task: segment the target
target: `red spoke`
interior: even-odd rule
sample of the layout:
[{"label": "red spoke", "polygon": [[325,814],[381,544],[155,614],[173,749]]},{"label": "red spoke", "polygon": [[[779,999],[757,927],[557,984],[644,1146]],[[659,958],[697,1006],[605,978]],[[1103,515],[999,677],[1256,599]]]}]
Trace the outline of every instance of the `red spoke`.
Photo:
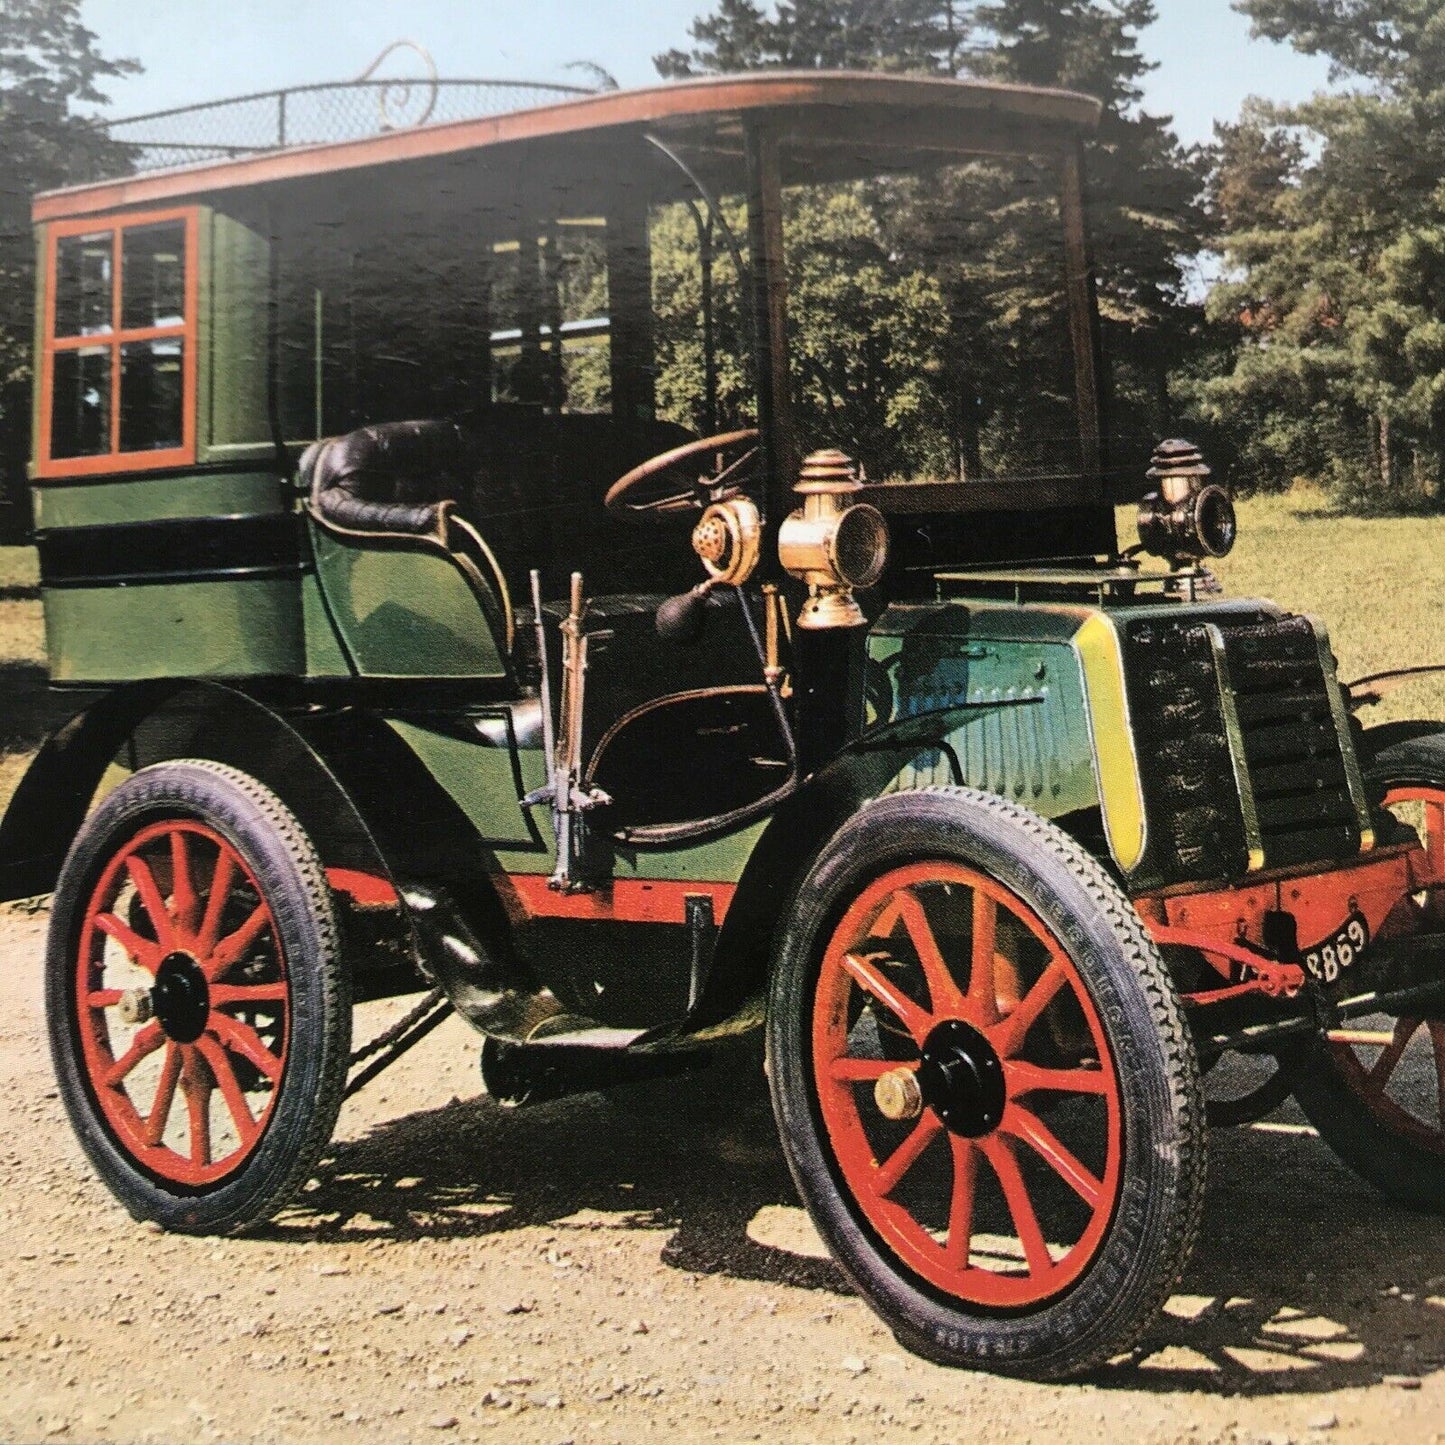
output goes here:
[{"label": "red spoke", "polygon": [[1004,1070],[1010,1097],[1018,1097],[1036,1091],[1098,1095],[1107,1095],[1111,1089],[1109,1079],[1101,1069],[1055,1069],[1042,1067],[1019,1059],[1005,1061]]},{"label": "red spoke", "polygon": [[211,883],[205,911],[196,939],[198,953],[204,958],[214,951],[218,939],[225,905],[229,898],[236,871],[234,858],[227,847],[221,846]]},{"label": "red spoke", "polygon": [[208,1038],[202,1037],[197,1046],[210,1068],[233,1120],[242,1146],[248,1146],[260,1130],[251,1112],[231,1064],[220,1047]]},{"label": "red spoke", "polygon": [[973,1208],[976,1190],[977,1150],[973,1141],[953,1135],[950,1140],[953,1157],[953,1187],[944,1259],[950,1268],[961,1271],[969,1267],[972,1233]]},{"label": "red spoke", "polygon": [[990,1040],[1003,1058],[1010,1058],[1021,1048],[1028,1032],[1067,981],[1067,970],[1063,961],[1056,957],[1050,963],[1015,1009],[1007,1015]]},{"label": "red spoke", "polygon": [[199,901],[192,878],[189,851],[186,832],[179,827],[170,832],[170,842],[173,878],[172,883],[171,906],[173,915],[180,928],[191,934],[195,931]]},{"label": "red spoke", "polygon": [[144,1141],[153,1148],[160,1145],[168,1122],[182,1068],[182,1055],[180,1046],[169,1041],[154,1101],[144,1129]]},{"label": "red spoke", "polygon": [[1022,1246],[1030,1275],[1041,1276],[1050,1273],[1054,1266],[1014,1152],[1008,1142],[996,1134],[981,1140],[980,1147],[998,1179]]},{"label": "red spoke", "polygon": [[911,888],[902,888],[894,895],[893,906],[913,944],[926,981],[934,1014],[957,1014],[963,1011],[963,995],[957,982],[942,955],[921,900]]},{"label": "red spoke", "polygon": [[874,1082],[885,1074],[905,1065],[887,1060],[860,1059],[845,1056],[834,1060],[829,1069],[829,1075],[835,1082]]},{"label": "red spoke", "polygon": [[1427,1024],[1434,1056],[1437,1086],[1437,1117],[1442,1128],[1445,1129],[1445,1023],[1433,1020]]},{"label": "red spoke", "polygon": [[896,1016],[920,1045],[926,1040],[933,1023],[932,1017],[898,990],[880,974],[872,960],[850,953],[843,956],[842,966],[862,989]]},{"label": "red spoke", "polygon": [[116,914],[107,912],[96,915],[93,921],[98,929],[116,941],[136,964],[154,974],[166,952],[163,945],[140,936]]},{"label": "red spoke", "polygon": [[935,1115],[928,1113],[920,1120],[908,1137],[895,1151],[886,1163],[879,1167],[874,1179],[875,1189],[882,1198],[890,1195],[943,1127]]},{"label": "red spoke", "polygon": [[990,1028],[998,1022],[998,1012],[995,967],[997,944],[997,904],[983,889],[975,888],[974,895],[970,973],[968,989],[968,1002],[973,1020],[979,1027]]},{"label": "red spoke", "polygon": [[210,1131],[209,1105],[212,1089],[210,1081],[206,1076],[206,1069],[195,1049],[187,1046],[183,1077],[183,1086],[186,1097],[190,1135],[190,1155],[192,1164],[204,1167],[212,1162]]},{"label": "red spoke", "polygon": [[279,1080],[282,1068],[281,1060],[269,1050],[253,1028],[242,1021],[213,1011],[207,1023],[207,1031],[215,1036],[223,1046],[245,1058],[274,1083]]},{"label": "red spoke", "polygon": [[1399,1063],[1410,1041],[1421,1025],[1419,1019],[1399,1018],[1395,1024],[1391,1043],[1385,1047],[1365,1075],[1365,1089],[1367,1093],[1377,1095],[1382,1094]]},{"label": "red spoke", "polygon": [[216,945],[202,964],[202,970],[208,980],[213,981],[223,976],[228,969],[235,965],[256,941],[269,922],[269,908],[261,901],[241,926]]},{"label": "red spoke", "polygon": [[1011,1134],[1025,1141],[1069,1186],[1090,1207],[1097,1210],[1103,1197],[1103,1185],[1057,1138],[1036,1115],[1016,1103],[1011,1105],[1006,1115],[1004,1127]]},{"label": "red spoke", "polygon": [[168,949],[174,945],[174,922],[169,913],[149,865],[137,853],[126,857],[126,868],[156,932],[159,942]]},{"label": "red spoke", "polygon": [[212,1006],[260,1004],[267,1002],[285,1002],[289,996],[288,985],[283,981],[253,984],[213,984],[209,991]]},{"label": "red spoke", "polygon": [[152,1021],[136,1034],[126,1052],[103,1072],[102,1082],[111,1087],[118,1085],[140,1062],[161,1047],[167,1041],[159,1023]]},{"label": "red spoke", "polygon": [[1424,841],[1434,876],[1438,879],[1445,876],[1445,801],[1432,799],[1424,804],[1422,821],[1425,835]]},{"label": "red spoke", "polygon": [[123,991],[118,989],[103,989],[90,992],[86,997],[86,1006],[93,1008],[101,1008],[110,1007],[118,1004],[123,995]]}]

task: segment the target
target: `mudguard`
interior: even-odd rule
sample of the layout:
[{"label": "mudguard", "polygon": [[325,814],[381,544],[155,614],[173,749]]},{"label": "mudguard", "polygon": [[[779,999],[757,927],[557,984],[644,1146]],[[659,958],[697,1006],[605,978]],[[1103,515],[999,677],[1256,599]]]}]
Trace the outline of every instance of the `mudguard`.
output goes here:
[{"label": "mudguard", "polygon": [[[354,883],[362,903],[398,897],[392,864],[324,752],[287,720],[249,695],[215,683],[157,681],[116,688],[49,736],[21,781],[0,826],[0,898],[11,899],[51,892],[70,846],[113,763],[133,769],[170,758],[202,757],[236,766],[270,787],[298,817],[334,878]],[[408,912],[401,908],[368,909],[369,958],[357,959],[362,968],[389,960],[395,988],[420,986],[412,968],[417,942]],[[315,720],[299,719],[308,730]]]},{"label": "mudguard", "polygon": [[961,705],[910,717],[871,731],[844,748],[780,806],[751,854],[717,940],[715,962],[700,997],[685,1023],[668,1036],[674,1042],[733,1032],[761,1021],[771,960],[773,934],[792,895],[829,839],[864,803],[883,794],[911,761],[928,752],[948,758],[955,782],[964,782],[947,740],[958,727],[983,711],[1036,705],[1026,700]]}]

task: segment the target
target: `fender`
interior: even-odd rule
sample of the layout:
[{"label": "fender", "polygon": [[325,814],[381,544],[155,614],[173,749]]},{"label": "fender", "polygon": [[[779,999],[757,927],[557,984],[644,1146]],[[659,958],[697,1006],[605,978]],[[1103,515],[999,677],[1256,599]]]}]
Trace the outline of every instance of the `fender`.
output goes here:
[{"label": "fender", "polygon": [[679,1041],[735,1032],[760,1022],[771,963],[773,933],[793,894],[828,841],[858,809],[883,793],[909,762],[926,752],[940,752],[949,759],[955,782],[964,782],[947,739],[961,724],[983,712],[1036,704],[1031,698],[1023,700],[965,704],[906,718],[870,731],[852,742],[805,782],[778,809],[749,857],[717,942],[714,966],[690,1017],[667,1037]]},{"label": "fender", "polygon": [[363,890],[340,886],[362,906],[357,926],[366,946],[356,952],[358,1000],[422,988],[417,964],[434,958],[433,928],[420,927],[405,885],[421,877],[442,882],[467,925],[485,942],[495,967],[490,979],[521,995],[535,992],[537,985],[512,957],[504,912],[485,874],[485,853],[464,814],[384,721],[365,711],[347,708],[276,711],[251,694],[212,681],[137,682],[114,689],[49,736],[26,772],[0,825],[0,899],[49,893],[109,767],[117,760],[134,769],[173,758],[202,757],[237,767],[270,787],[294,812],[330,871],[347,870]]},{"label": "fender", "polygon": [[[48,737],[25,774],[0,825],[0,898],[13,899],[52,891],[66,855],[112,763],[119,760],[132,769],[177,757],[202,757],[232,765],[263,782],[287,802],[315,844],[326,867],[370,881],[357,902],[376,904],[399,896],[392,865],[354,801],[323,754],[292,723],[251,696],[217,683],[157,681],[117,687]],[[367,979],[358,981],[359,998],[421,987],[414,965],[419,955],[414,927],[407,909],[367,907],[363,932],[368,946],[356,959]]]}]

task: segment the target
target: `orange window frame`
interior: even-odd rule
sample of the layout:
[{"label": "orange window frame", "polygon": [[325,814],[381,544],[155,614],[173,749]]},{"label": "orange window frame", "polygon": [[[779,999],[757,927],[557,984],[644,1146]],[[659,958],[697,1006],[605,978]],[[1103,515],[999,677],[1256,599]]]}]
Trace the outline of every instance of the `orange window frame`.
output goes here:
[{"label": "orange window frame", "polygon": [[[40,432],[35,471],[38,477],[70,477],[156,469],[193,464],[196,458],[197,343],[199,298],[198,209],[190,207],[96,216],[50,224],[46,246],[45,311],[41,365]],[[182,340],[182,441],[179,447],[128,452],[120,451],[121,383],[121,350],[127,344],[166,339]],[[126,232],[176,220],[185,222],[183,318],[180,326],[122,328],[124,279],[122,261],[123,238]],[[51,456],[54,403],[54,363],[57,352],[103,348],[109,351],[110,379],[109,452],[56,460]],[[68,237],[111,231],[112,237],[111,329],[107,332],[77,337],[56,337],[58,261],[59,243]]]}]

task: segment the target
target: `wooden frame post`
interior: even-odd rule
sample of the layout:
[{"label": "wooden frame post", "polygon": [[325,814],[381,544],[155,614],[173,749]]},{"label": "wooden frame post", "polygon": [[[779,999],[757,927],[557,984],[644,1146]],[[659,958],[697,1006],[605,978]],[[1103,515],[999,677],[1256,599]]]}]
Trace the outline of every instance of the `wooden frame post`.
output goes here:
[{"label": "wooden frame post", "polygon": [[[777,527],[792,508],[798,461],[792,413],[788,358],[787,285],[783,229],[780,151],[775,130],[763,119],[746,125],[746,146],[751,295],[750,300],[753,321],[758,420],[769,484],[768,507],[770,537],[775,537]],[[775,549],[770,541],[766,549],[770,559]]]},{"label": "wooden frame post", "polygon": [[1073,350],[1082,466],[1085,475],[1097,482],[1102,500],[1105,492],[1104,475],[1108,462],[1106,447],[1107,432],[1104,387],[1104,368],[1097,302],[1095,270],[1089,246],[1085,209],[1083,143],[1072,143],[1065,148],[1060,165],[1060,202],[1065,245],[1066,284],[1070,330]]}]

